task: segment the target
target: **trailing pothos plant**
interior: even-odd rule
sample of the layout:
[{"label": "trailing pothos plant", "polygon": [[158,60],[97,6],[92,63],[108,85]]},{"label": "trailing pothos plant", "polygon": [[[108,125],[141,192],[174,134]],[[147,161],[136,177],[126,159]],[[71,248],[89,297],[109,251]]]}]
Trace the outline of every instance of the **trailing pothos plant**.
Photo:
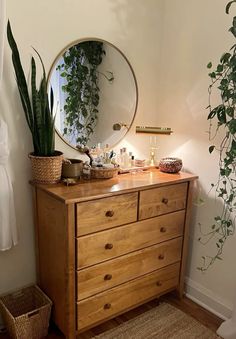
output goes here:
[{"label": "trailing pothos plant", "polygon": [[[217,259],[221,260],[224,246],[228,237],[232,236],[235,231],[236,194],[236,43],[228,52],[224,53],[215,69],[214,70],[211,61],[207,66],[210,71],[209,75],[211,79],[211,83],[208,90],[209,94],[209,108],[208,120],[210,121],[209,134],[209,140],[214,140],[216,136],[221,138],[217,144],[212,144],[209,148],[210,153],[215,152],[219,152],[219,174],[217,182],[211,184],[212,188],[216,192],[216,196],[222,201],[222,208],[215,217],[210,231],[198,239],[205,244],[214,238],[216,242],[216,250],[213,256],[202,257],[204,263],[198,268],[202,271],[207,270]],[[220,97],[220,103],[214,107],[212,104],[212,95],[215,88],[219,91]],[[232,25],[229,30],[236,39],[236,16],[234,16]],[[232,4],[236,3],[236,0],[229,2],[226,7],[226,12],[228,15]]]},{"label": "trailing pothos plant", "polygon": [[79,145],[86,145],[91,135],[94,131],[97,122],[99,110],[98,111],[99,99],[99,75],[102,74],[110,83],[114,79],[112,71],[106,74],[98,72],[98,67],[102,62],[105,55],[105,51],[103,47],[103,43],[99,41],[85,41],[72,46],[67,50],[63,56],[63,62],[57,68],[61,73],[59,75],[65,79],[65,83],[62,88],[66,95],[64,109],[65,117],[63,134],[72,139]]}]

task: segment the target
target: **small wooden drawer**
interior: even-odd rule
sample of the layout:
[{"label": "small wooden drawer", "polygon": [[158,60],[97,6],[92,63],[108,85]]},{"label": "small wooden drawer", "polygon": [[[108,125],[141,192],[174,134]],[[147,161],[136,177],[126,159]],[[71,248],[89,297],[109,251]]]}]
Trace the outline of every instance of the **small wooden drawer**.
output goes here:
[{"label": "small wooden drawer", "polygon": [[77,271],[77,300],[81,300],[123,283],[161,268],[181,260],[182,241],[182,237],[180,237],[175,239],[137,251],[127,255],[81,270]]},{"label": "small wooden drawer", "polygon": [[170,214],[138,222],[112,229],[77,238],[77,269],[93,265],[109,259],[123,255],[133,251],[147,247],[177,237],[182,236],[185,216],[185,211],[180,211]]},{"label": "small wooden drawer", "polygon": [[131,308],[145,301],[162,294],[177,287],[179,280],[179,271],[180,265],[177,263],[146,275],[102,293],[101,293],[77,303],[77,329],[80,330],[100,322],[106,319],[114,316],[122,311],[123,312],[127,309]]},{"label": "small wooden drawer", "polygon": [[186,205],[187,189],[189,183],[182,183],[180,184],[171,185],[158,188],[151,189],[140,192],[140,201],[139,216],[139,220],[141,220],[172,212],[180,210],[185,209]]},{"label": "small wooden drawer", "polygon": [[137,221],[137,218],[138,192],[126,194],[85,202],[79,203],[77,205],[77,236],[80,236],[109,228]]}]

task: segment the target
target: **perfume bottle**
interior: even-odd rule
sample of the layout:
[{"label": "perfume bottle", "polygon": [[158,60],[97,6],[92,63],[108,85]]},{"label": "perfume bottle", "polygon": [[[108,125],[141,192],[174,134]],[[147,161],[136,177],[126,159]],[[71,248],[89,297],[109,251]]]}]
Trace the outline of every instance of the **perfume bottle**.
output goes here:
[{"label": "perfume bottle", "polygon": [[120,166],[121,168],[123,164],[123,149],[120,149],[120,152],[117,156],[116,162],[117,160],[117,162]]},{"label": "perfume bottle", "polygon": [[122,153],[123,160],[123,164],[124,168],[127,168],[129,165],[129,156],[127,152],[127,149],[125,148],[123,148],[123,155]]}]

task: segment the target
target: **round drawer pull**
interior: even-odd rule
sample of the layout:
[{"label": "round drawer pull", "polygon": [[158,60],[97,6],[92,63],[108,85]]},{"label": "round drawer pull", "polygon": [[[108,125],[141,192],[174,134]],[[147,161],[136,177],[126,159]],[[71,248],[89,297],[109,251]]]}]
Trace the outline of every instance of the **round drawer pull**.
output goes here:
[{"label": "round drawer pull", "polygon": [[111,274],[107,274],[103,277],[105,278],[103,279],[107,281],[112,279],[112,275]]},{"label": "round drawer pull", "polygon": [[106,309],[110,309],[111,308],[111,304],[109,303],[105,304],[104,307],[105,311]]},{"label": "round drawer pull", "polygon": [[165,227],[161,227],[160,230],[161,233],[165,233],[166,232],[166,228]]},{"label": "round drawer pull", "polygon": [[106,210],[105,216],[108,217],[113,217],[114,213],[114,211],[112,210],[108,210],[107,212]]},{"label": "round drawer pull", "polygon": [[159,260],[163,260],[164,258],[164,254],[160,254],[158,257]]},{"label": "round drawer pull", "polygon": [[162,201],[163,204],[168,204],[168,199],[167,198],[163,198]]},{"label": "round drawer pull", "polygon": [[161,281],[157,281],[156,284],[158,286],[162,286],[162,282]]},{"label": "round drawer pull", "polygon": [[113,244],[109,243],[108,242],[105,246],[105,249],[112,249],[113,248]]}]

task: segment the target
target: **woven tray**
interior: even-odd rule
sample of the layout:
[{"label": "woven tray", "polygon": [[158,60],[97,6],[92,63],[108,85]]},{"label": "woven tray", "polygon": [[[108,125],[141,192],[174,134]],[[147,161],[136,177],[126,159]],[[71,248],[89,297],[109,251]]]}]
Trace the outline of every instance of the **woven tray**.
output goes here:
[{"label": "woven tray", "polygon": [[118,173],[118,168],[91,168],[91,177],[97,179],[107,179],[115,177]]}]

